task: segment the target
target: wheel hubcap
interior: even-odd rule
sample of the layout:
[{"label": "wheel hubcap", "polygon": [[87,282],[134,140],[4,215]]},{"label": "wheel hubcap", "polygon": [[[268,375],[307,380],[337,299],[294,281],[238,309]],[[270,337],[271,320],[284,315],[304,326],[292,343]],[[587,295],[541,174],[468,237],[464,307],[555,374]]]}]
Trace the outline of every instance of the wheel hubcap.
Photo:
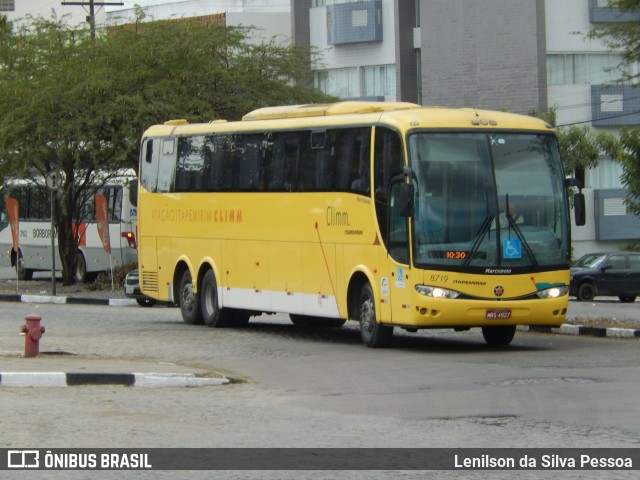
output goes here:
[{"label": "wheel hubcap", "polygon": [[194,304],[194,298],[193,291],[191,285],[186,285],[183,290],[182,295],[182,303],[187,310],[189,311],[193,310]]},{"label": "wheel hubcap", "polygon": [[373,331],[375,321],[374,317],[373,302],[369,299],[362,303],[361,310],[361,316],[360,320],[365,330],[370,333]]}]

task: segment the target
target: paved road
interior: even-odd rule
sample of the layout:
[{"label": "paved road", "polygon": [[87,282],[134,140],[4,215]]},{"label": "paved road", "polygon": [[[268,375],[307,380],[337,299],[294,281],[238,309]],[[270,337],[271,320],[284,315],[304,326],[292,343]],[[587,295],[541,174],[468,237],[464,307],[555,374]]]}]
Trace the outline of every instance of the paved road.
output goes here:
[{"label": "paved road", "polygon": [[[336,329],[307,329],[294,326],[283,316],[262,317],[239,330],[187,326],[180,322],[177,308],[108,307],[3,303],[0,315],[0,369],[87,371],[102,368],[135,368],[146,371],[175,369],[223,373],[244,381],[227,387],[143,389],[108,386],[21,389],[1,387],[4,415],[0,417],[0,442],[5,447],[274,447],[637,447],[640,436],[640,358],[637,339],[604,339],[519,332],[510,349],[497,350],[486,347],[479,332],[458,333],[435,331],[397,335],[392,349],[374,350],[363,347],[355,325]],[[25,313],[38,311],[47,329],[40,350],[76,353],[29,359],[20,358],[22,339],[17,332]],[[344,475],[313,473],[303,478],[425,478],[416,472],[376,473],[350,472]],[[215,478],[302,478],[296,474],[241,472]],[[558,478],[551,472],[521,472],[522,478]],[[140,474],[103,472],[101,478],[140,478]],[[211,478],[202,472],[180,472],[180,478]],[[167,472],[154,472],[145,478],[177,478]],[[513,478],[509,475],[484,472],[481,478]],[[623,472],[601,474],[598,478],[626,478]],[[69,478],[69,472],[50,473],[50,478]],[[563,473],[562,478],[581,478],[579,472]]]}]

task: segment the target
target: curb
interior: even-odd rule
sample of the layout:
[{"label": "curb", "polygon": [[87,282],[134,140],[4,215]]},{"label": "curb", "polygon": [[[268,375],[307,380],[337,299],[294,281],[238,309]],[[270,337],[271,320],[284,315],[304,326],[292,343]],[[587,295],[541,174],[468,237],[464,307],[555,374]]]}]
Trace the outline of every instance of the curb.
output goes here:
[{"label": "curb", "polygon": [[583,335],[599,337],[628,338],[640,338],[640,329],[632,329],[609,327],[601,327],[578,325],[568,324],[564,324],[557,328],[551,327],[544,327],[528,326],[520,327],[522,330],[540,333],[547,333],[569,335]]},{"label": "curb", "polygon": [[31,303],[64,304],[77,304],[98,305],[122,307],[127,306],[137,306],[137,303],[135,299],[124,299],[120,298],[104,299],[76,297],[54,296],[21,294],[0,294],[0,301]]},{"label": "curb", "polygon": [[99,385],[112,385],[132,387],[179,387],[186,388],[227,385],[233,383],[229,378],[216,378],[202,377],[195,374],[171,373],[75,373],[53,372],[0,372],[0,387],[57,387]]}]

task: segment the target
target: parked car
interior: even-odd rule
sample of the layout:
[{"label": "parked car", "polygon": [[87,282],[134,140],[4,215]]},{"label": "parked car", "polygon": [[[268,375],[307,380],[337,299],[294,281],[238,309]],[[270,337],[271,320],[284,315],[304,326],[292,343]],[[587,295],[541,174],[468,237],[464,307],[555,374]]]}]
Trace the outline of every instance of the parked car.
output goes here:
[{"label": "parked car", "polygon": [[570,295],[575,295],[578,301],[591,301],[597,296],[617,296],[622,303],[630,303],[635,301],[637,295],[640,295],[640,253],[622,252],[614,252],[612,253],[591,253],[583,256],[572,265],[570,276]]},{"label": "parked car", "polygon": [[134,298],[139,305],[143,307],[151,307],[155,305],[157,301],[145,295],[141,291],[139,281],[139,273],[137,269],[133,270],[126,275],[124,282],[124,287],[125,295],[130,298]]}]

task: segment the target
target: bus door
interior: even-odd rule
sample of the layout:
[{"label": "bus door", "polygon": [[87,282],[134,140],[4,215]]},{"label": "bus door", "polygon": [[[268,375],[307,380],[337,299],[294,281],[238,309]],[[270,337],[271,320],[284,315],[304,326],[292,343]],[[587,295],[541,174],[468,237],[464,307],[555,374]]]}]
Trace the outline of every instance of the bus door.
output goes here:
[{"label": "bus door", "polygon": [[398,177],[391,182],[389,204],[387,242],[387,260],[385,264],[387,279],[387,285],[382,287],[388,289],[388,297],[391,308],[391,323],[402,324],[416,306],[411,304],[414,282],[412,278],[412,273],[409,255],[409,219],[410,211],[407,211],[407,186],[404,177]]}]

